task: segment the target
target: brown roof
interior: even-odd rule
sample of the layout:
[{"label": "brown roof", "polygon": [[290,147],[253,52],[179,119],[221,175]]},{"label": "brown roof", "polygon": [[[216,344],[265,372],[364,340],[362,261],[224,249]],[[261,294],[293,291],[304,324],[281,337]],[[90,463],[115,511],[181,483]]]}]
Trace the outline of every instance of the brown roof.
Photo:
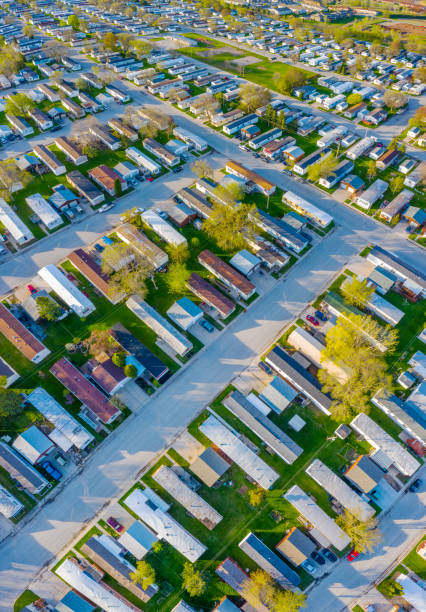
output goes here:
[{"label": "brown roof", "polygon": [[25,327],[20,322],[8,309],[7,307],[0,303],[0,332],[4,334],[9,341],[28,359],[32,361],[37,355],[47,348]]},{"label": "brown roof", "polygon": [[56,157],[57,156],[44,145],[35,145],[33,149],[34,153],[44,162],[51,168],[58,168],[63,166],[62,162]]},{"label": "brown roof", "polygon": [[69,254],[69,259],[74,266],[106,297],[113,303],[116,303],[123,296],[117,296],[111,297],[111,294],[109,284],[109,276],[102,272],[101,266],[97,262],[91,255],[82,249],[78,248]]},{"label": "brown roof", "polygon": [[103,185],[104,185],[107,190],[114,190],[115,184],[115,180],[119,179],[121,183],[125,182],[119,174],[113,169],[106,165],[101,165],[94,168],[88,172],[89,176],[95,179]]},{"label": "brown roof", "polygon": [[111,358],[105,361],[96,365],[91,372],[91,376],[96,383],[109,394],[111,394],[119,383],[126,378],[123,369],[117,366],[113,362]]},{"label": "brown roof", "polygon": [[231,300],[226,297],[208,282],[197,274],[196,273],[192,273],[189,279],[188,284],[189,288],[201,299],[205,301],[212,306],[225,318],[231,314],[235,310],[235,305]]},{"label": "brown roof", "polygon": [[267,191],[268,191],[275,187],[274,183],[267,180],[257,173],[247,168],[243,165],[239,163],[229,159],[226,163],[226,167],[233,171],[238,175],[239,174],[243,175],[247,179],[258,185]]},{"label": "brown roof", "polygon": [[80,371],[65,358],[62,358],[50,368],[50,373],[54,375],[69,391],[98,417],[102,422],[107,423],[111,421],[119,412],[94,385],[89,382]]},{"label": "brown roof", "polygon": [[137,139],[138,135],[136,132],[123,123],[120,119],[114,118],[113,118],[108,121],[108,125],[113,129],[115,129],[118,133],[123,134],[129,138],[132,139]]},{"label": "brown roof", "polygon": [[77,159],[83,155],[79,148],[66,137],[59,137],[55,139],[55,144],[73,159]]},{"label": "brown roof", "polygon": [[247,296],[255,290],[255,285],[248,280],[240,273],[225,262],[219,257],[207,249],[199,253],[198,259],[201,264],[209,269],[226,283],[232,286],[243,296]]}]

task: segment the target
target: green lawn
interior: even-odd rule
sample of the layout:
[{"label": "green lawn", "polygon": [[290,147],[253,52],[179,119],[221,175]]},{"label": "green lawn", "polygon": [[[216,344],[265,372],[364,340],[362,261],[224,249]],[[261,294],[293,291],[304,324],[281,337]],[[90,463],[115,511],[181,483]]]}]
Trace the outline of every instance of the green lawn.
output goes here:
[{"label": "green lawn", "polygon": [[20,612],[23,608],[39,599],[39,596],[30,590],[25,590],[17,599],[14,604],[14,612]]},{"label": "green lawn", "polygon": [[419,576],[421,580],[426,580],[426,562],[416,551],[418,544],[426,539],[426,535],[424,535],[403,560],[401,564],[415,573]]}]

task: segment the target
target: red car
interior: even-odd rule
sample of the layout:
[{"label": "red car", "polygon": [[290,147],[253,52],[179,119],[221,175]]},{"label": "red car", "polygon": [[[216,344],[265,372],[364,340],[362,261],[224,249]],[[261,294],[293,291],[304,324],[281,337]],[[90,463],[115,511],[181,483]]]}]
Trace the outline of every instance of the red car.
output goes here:
[{"label": "red car", "polygon": [[319,323],[317,319],[314,316],[310,315],[306,315],[306,318],[312,325],[317,326],[319,325]]},{"label": "red car", "polygon": [[147,179],[146,180],[150,182],[154,181],[153,180],[153,178],[151,177],[147,177]]},{"label": "red car", "polygon": [[351,562],[355,560],[359,555],[360,553],[353,549],[347,556],[348,561]]},{"label": "red car", "polygon": [[112,517],[109,517],[106,522],[111,527],[116,531],[120,534],[123,530],[125,528]]},{"label": "red car", "polygon": [[27,284],[27,288],[31,295],[32,294],[33,294],[37,292],[37,290],[33,285],[29,284],[28,286]]}]

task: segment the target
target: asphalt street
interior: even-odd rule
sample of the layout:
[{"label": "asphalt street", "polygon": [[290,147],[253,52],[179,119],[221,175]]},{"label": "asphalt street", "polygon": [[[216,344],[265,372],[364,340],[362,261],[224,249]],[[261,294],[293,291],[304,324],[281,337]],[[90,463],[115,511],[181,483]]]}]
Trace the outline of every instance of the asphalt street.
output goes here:
[{"label": "asphalt street", "polygon": [[[336,222],[336,230],[328,236],[267,293],[254,302],[249,308],[184,368],[136,414],[132,416],[99,447],[82,470],[57,496],[12,536],[0,543],[0,612],[10,612],[14,600],[55,557],[60,555],[81,530],[101,509],[131,486],[138,473],[159,454],[211,399],[258,357],[275,339],[286,324],[299,314],[303,307],[327,286],[340,269],[368,243],[373,242],[394,251],[410,263],[421,268],[424,252],[400,235],[379,223],[340,204],[325,194],[282,174],[278,165],[267,165],[238,149],[235,142],[167,106],[179,125],[194,130],[222,155],[235,158],[260,172],[284,189],[292,189],[333,215]],[[192,179],[187,169],[179,175],[169,174],[151,184],[143,183],[137,192],[122,199],[110,213],[93,215],[77,225],[72,225],[40,242],[0,265],[1,293],[33,277],[40,266],[60,260],[73,248],[92,242],[115,224],[121,212],[134,205],[158,204]],[[363,568],[361,560],[348,571],[363,577],[346,580],[346,570],[340,568],[313,591],[322,593],[314,609],[338,610],[346,605],[349,595],[345,585],[354,584],[355,591],[370,579],[375,561]],[[419,506],[404,500],[395,508],[395,524],[400,525],[398,542],[394,532],[385,545],[390,548],[405,545],[412,534],[407,525],[416,525],[420,520]],[[130,86],[134,92],[135,102],[161,104]],[[106,118],[117,111],[112,108],[99,118]],[[217,166],[221,162],[216,153],[212,158]],[[393,551],[385,552],[388,563]],[[52,139],[48,133],[40,138]]]}]

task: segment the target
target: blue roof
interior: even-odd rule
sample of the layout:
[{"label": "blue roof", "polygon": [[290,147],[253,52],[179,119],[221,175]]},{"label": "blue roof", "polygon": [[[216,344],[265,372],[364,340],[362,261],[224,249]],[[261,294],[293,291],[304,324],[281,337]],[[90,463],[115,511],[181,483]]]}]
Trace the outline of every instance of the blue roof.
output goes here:
[{"label": "blue roof", "polygon": [[351,185],[354,189],[358,189],[360,188],[364,185],[364,181],[358,176],[354,174],[349,174],[351,175],[346,176],[344,180],[345,183]]},{"label": "blue roof", "polygon": [[47,451],[52,445],[51,441],[49,439],[42,431],[37,428],[38,427],[34,425],[29,428],[20,434],[21,438],[25,440],[31,447],[37,450],[41,454]]},{"label": "blue roof", "polygon": [[193,317],[195,317],[201,313],[202,313],[202,310],[193,302],[187,297],[183,297],[176,302],[180,307]]},{"label": "blue roof", "polygon": [[86,601],[76,593],[70,590],[62,599],[59,603],[57,607],[55,608],[55,612],[68,612],[68,610],[74,612],[93,612],[96,608]]},{"label": "blue roof", "polygon": [[127,533],[142,546],[147,550],[151,549],[153,544],[157,541],[157,537],[153,535],[151,531],[140,521],[136,521],[127,529]]}]

